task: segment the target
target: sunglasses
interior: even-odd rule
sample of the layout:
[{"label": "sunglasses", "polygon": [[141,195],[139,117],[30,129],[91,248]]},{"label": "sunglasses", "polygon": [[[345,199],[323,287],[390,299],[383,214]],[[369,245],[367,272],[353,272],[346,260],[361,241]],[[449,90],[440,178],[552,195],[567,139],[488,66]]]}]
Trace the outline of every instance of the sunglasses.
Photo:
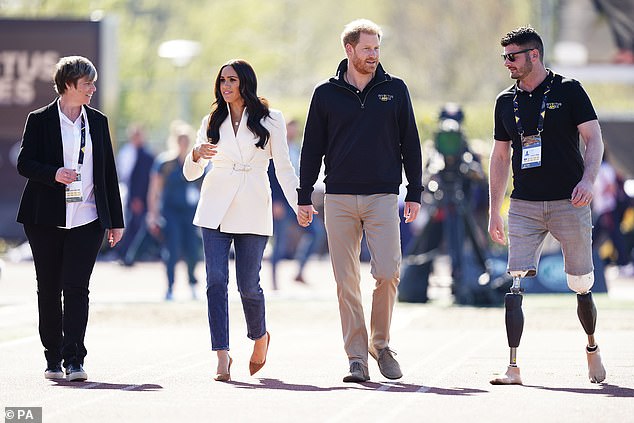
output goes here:
[{"label": "sunglasses", "polygon": [[501,54],[501,56],[505,62],[507,59],[508,61],[513,62],[517,59],[516,58],[515,56],[521,53],[526,53],[536,48],[529,48],[527,49],[521,50],[516,52]]}]

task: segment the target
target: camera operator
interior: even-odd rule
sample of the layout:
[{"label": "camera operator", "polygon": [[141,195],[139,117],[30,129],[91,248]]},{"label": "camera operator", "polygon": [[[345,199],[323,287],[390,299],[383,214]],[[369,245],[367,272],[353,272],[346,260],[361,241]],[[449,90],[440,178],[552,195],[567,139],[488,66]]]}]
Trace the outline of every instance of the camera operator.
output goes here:
[{"label": "camera operator", "polygon": [[[464,115],[458,105],[448,104],[441,111],[439,118],[439,128],[434,137],[434,148],[427,154],[428,160],[424,167],[423,180],[426,187],[422,199],[429,210],[430,219],[407,253],[406,263],[410,269],[405,268],[399,293],[399,301],[426,302],[428,298],[426,293],[429,275],[434,258],[439,255],[444,239],[444,246],[451,259],[453,285],[451,290],[459,304],[471,304],[475,302],[474,293],[465,280],[465,234],[470,239],[473,253],[484,270],[485,266],[486,237],[482,229],[475,222],[473,215],[479,203],[483,204],[486,211],[486,178],[479,159],[470,149],[461,127]],[[418,285],[416,299],[408,292],[408,278]]]}]

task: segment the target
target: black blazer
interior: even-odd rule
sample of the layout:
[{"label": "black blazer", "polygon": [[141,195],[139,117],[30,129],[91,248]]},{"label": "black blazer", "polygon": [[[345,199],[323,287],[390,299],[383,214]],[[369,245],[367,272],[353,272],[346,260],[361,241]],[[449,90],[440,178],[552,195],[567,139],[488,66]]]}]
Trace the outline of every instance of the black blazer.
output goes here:
[{"label": "black blazer", "polygon": [[[65,185],[54,180],[57,169],[64,166],[61,132],[57,100],[47,106],[30,113],[27,119],[17,162],[17,171],[27,179],[18,210],[17,221],[24,224],[37,224],[55,226],[65,226],[66,218]],[[95,109],[85,106],[88,120],[93,150],[93,167],[94,189],[98,220],[103,228],[124,228],[124,222],[113,150],[106,116]]]},{"label": "black blazer", "polygon": [[137,158],[131,173],[128,187],[127,206],[129,207],[134,199],[139,199],[142,201],[144,213],[147,208],[147,199],[150,180],[150,175],[154,161],[154,157],[143,147],[137,149]]}]

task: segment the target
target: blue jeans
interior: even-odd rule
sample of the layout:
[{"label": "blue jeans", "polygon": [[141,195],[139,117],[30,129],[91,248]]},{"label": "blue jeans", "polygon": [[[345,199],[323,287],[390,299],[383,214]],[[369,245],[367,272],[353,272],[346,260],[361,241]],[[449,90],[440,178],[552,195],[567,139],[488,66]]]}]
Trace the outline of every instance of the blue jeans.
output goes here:
[{"label": "blue jeans", "polygon": [[224,233],[218,230],[202,228],[203,243],[207,277],[207,285],[206,290],[208,306],[208,317],[213,351],[224,350],[229,350],[229,325],[228,306],[229,258],[231,243],[234,244],[237,285],[240,294],[246,321],[248,338],[255,340],[260,338],[266,334],[265,313],[265,300],[259,277],[264,250],[268,240],[267,236],[251,234],[238,234]]},{"label": "blue jeans", "polygon": [[298,245],[295,257],[299,264],[298,274],[301,275],[306,264],[311,255],[316,252],[323,242],[326,235],[323,221],[318,215],[314,215],[312,224],[304,228],[302,228],[304,233],[302,236]]},{"label": "blue jeans", "polygon": [[175,271],[177,263],[182,256],[186,263],[189,282],[193,287],[197,282],[195,275],[195,268],[199,260],[200,239],[197,231],[197,227],[191,223],[193,219],[194,211],[190,212],[186,210],[167,210],[163,209],[163,216],[165,219],[165,224],[163,228],[164,242],[162,257],[166,267],[169,292],[173,289],[175,278]]}]

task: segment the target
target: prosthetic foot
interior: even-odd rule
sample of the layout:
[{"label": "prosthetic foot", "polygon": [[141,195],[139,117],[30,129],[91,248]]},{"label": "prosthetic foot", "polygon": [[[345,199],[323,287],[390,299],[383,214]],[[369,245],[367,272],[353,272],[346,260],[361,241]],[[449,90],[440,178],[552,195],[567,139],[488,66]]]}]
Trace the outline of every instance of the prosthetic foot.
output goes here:
[{"label": "prosthetic foot", "polygon": [[520,371],[519,367],[509,365],[506,372],[504,376],[497,378],[492,379],[490,382],[493,385],[522,385],[522,379],[521,381]]},{"label": "prosthetic foot", "polygon": [[577,292],[577,314],[582,326],[588,337],[588,344],[586,347],[586,352],[588,367],[588,376],[591,383],[600,383],[604,381],[606,377],[606,371],[603,365],[599,348],[595,341],[594,336],[596,324],[597,313],[590,289],[594,281],[593,274],[580,276],[568,275],[568,281],[569,287]]},{"label": "prosthetic foot", "polygon": [[527,274],[527,270],[520,272],[512,272],[513,280],[513,284],[511,288],[511,292],[505,295],[505,320],[508,344],[510,348],[510,363],[504,376],[490,381],[491,384],[498,385],[522,384],[519,367],[516,362],[516,353],[519,346],[524,324],[524,317],[522,309],[522,298],[520,284],[521,278]]},{"label": "prosthetic foot", "polygon": [[600,383],[604,381],[606,377],[606,371],[602,363],[600,352],[598,346],[594,346],[597,347],[592,351],[590,351],[590,347],[586,347],[586,351],[588,366],[588,373],[589,379],[591,383]]}]

